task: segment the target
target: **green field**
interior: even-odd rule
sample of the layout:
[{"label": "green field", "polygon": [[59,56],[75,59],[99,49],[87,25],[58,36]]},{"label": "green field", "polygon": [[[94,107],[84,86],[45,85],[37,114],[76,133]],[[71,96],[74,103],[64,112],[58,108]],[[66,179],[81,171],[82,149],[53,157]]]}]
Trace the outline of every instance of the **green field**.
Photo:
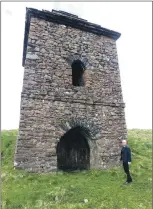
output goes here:
[{"label": "green field", "polygon": [[93,170],[73,173],[62,173],[62,172],[55,174],[32,174],[19,170],[14,170],[13,165],[13,161],[17,130],[13,130],[9,131],[2,131],[1,135],[2,141],[2,185],[2,203],[3,209],[33,209],[37,208],[42,209],[117,209],[152,209],[152,130],[128,130],[128,141],[132,151],[132,157],[131,172],[134,182],[131,184],[122,186],[121,184],[126,180],[125,175],[122,168],[113,169],[106,171]]}]

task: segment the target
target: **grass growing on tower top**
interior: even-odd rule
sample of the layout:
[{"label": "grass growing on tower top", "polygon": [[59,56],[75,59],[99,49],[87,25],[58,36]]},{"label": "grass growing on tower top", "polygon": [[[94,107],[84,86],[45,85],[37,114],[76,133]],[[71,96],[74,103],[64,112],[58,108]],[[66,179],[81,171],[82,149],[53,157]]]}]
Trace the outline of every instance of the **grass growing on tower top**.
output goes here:
[{"label": "grass growing on tower top", "polygon": [[125,180],[125,175],[122,168],[113,169],[105,171],[99,170],[94,170],[72,173],[66,173],[62,172],[55,174],[34,174],[19,170],[13,170],[13,164],[14,154],[17,132],[17,130],[12,130],[8,131],[2,131],[1,135],[2,141],[2,197],[2,209],[78,209],[121,209],[125,208],[132,209],[152,209],[152,138],[152,130],[128,130],[128,141],[132,151],[132,158],[131,173],[134,181],[131,185],[121,186],[121,185]]}]

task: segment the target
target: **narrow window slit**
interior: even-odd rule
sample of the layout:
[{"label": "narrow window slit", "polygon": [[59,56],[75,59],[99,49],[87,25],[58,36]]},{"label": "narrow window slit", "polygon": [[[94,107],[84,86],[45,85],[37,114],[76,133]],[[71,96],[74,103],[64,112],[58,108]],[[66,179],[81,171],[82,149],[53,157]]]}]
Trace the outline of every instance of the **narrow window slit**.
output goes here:
[{"label": "narrow window slit", "polygon": [[73,86],[84,86],[84,80],[83,76],[85,68],[83,63],[79,60],[77,60],[73,62],[72,65],[72,82]]}]

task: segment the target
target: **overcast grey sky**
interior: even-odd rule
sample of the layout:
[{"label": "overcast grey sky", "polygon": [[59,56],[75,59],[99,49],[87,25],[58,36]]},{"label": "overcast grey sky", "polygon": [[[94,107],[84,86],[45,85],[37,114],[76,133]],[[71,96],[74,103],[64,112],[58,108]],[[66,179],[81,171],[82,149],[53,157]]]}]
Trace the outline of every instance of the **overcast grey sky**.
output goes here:
[{"label": "overcast grey sky", "polygon": [[1,92],[2,110],[1,108],[2,116],[1,120],[2,124],[2,129],[11,129],[18,128],[20,111],[20,98],[22,89],[23,75],[24,70],[22,66],[22,58],[25,18],[26,7],[30,7],[40,9],[40,10],[45,9],[47,10],[58,9],[73,13],[91,22],[99,24],[104,27],[120,32],[122,35],[118,41],[117,39],[117,45],[122,86],[124,102],[126,103],[125,114],[126,112],[126,122],[128,128],[152,128],[152,7],[151,2],[55,2],[2,2],[2,24],[1,28],[2,38],[1,42],[2,42],[1,54],[2,66],[1,73],[2,77]]}]

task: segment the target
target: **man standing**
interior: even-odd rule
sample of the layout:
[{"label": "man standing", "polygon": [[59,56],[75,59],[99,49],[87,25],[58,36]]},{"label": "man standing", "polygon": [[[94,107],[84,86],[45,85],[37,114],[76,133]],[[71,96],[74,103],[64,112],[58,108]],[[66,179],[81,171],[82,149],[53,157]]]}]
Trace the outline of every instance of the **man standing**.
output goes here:
[{"label": "man standing", "polygon": [[125,172],[127,176],[127,181],[123,184],[128,184],[132,182],[132,180],[129,169],[129,165],[131,164],[131,151],[129,147],[127,146],[127,142],[126,140],[122,140],[121,145],[122,145],[121,154],[121,159],[119,160],[123,161],[123,167]]}]

